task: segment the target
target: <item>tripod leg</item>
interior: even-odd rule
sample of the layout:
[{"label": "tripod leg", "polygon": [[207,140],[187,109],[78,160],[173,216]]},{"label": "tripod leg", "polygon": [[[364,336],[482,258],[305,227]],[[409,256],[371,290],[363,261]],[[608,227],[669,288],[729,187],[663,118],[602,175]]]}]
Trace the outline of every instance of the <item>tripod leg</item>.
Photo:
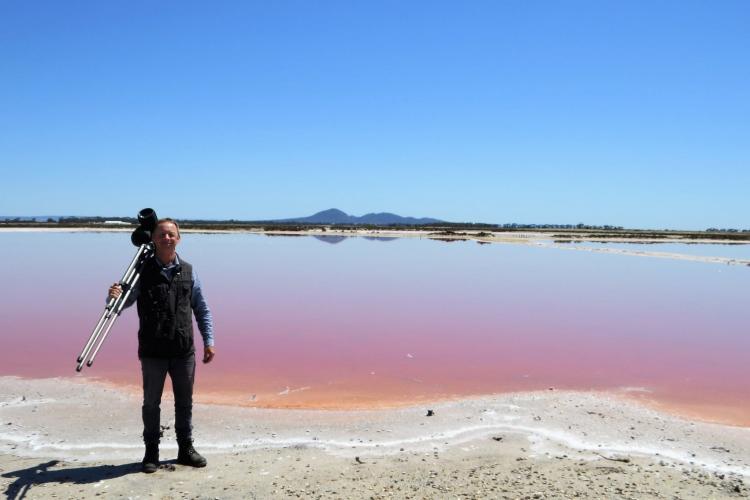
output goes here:
[{"label": "tripod leg", "polygon": [[91,367],[98,352],[112,327],[119,316],[133,288],[136,284],[140,276],[140,270],[137,268],[132,277],[132,283],[130,283],[128,289],[121,297],[122,300],[116,306],[110,320],[99,337],[99,339],[93,352],[86,363],[86,366]]},{"label": "tripod leg", "polygon": [[107,304],[97,324],[77,360],[77,365],[76,370],[80,372],[83,366],[85,358],[88,356],[97,340],[101,335],[102,331],[105,326],[111,319],[114,311],[124,302],[122,296],[115,299],[110,299]]},{"label": "tripod leg", "polygon": [[[101,316],[77,360],[77,365],[76,370],[80,372],[83,366],[85,360],[89,355],[94,345],[100,346],[112,325],[122,309],[130,293],[130,290],[137,280],[138,271],[143,262],[153,249],[152,244],[141,244],[135,255],[119,283],[128,291],[116,299],[112,298],[109,299]],[[89,360],[87,364],[89,367],[94,360]]]},{"label": "tripod leg", "polygon": [[90,349],[91,346],[95,340],[105,321],[109,318],[112,306],[114,305],[114,300],[110,299],[106,305],[105,310],[102,314],[86,344],[77,359],[77,363],[81,363]]}]

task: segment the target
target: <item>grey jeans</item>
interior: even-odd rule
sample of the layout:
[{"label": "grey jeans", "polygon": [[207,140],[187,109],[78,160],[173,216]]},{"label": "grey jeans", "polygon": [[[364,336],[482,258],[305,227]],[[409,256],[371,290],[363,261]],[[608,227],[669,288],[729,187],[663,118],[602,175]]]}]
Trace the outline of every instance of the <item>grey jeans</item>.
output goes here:
[{"label": "grey jeans", "polygon": [[158,443],[160,438],[160,406],[166,375],[169,373],[172,383],[175,407],[175,430],[178,442],[192,440],[192,400],[195,370],[195,356],[192,354],[183,358],[140,358],[143,378],[143,397],[142,416],[144,427],[143,436],[145,443]]}]

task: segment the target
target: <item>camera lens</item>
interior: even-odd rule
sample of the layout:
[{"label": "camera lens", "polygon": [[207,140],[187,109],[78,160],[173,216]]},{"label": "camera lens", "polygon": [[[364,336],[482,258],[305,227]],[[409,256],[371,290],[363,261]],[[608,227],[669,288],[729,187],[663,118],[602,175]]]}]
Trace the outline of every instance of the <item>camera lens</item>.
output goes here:
[{"label": "camera lens", "polygon": [[150,232],[155,228],[158,220],[156,213],[153,209],[149,208],[143,208],[138,214],[138,220],[141,227]]}]

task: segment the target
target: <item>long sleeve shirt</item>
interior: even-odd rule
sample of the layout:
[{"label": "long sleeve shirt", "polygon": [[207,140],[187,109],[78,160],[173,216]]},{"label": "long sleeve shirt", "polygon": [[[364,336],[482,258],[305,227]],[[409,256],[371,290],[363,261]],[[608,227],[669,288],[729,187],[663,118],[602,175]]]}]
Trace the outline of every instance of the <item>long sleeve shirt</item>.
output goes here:
[{"label": "long sleeve shirt", "polygon": [[[203,339],[204,346],[214,346],[213,320],[212,315],[204,296],[201,283],[193,266],[192,277],[192,287],[191,306],[200,332]],[[154,255],[155,262],[161,267],[161,272],[167,279],[171,281],[179,264],[179,257],[176,255],[174,261],[165,265]],[[140,281],[133,286],[130,294],[124,305],[125,308],[129,307],[136,302],[140,292]]]}]

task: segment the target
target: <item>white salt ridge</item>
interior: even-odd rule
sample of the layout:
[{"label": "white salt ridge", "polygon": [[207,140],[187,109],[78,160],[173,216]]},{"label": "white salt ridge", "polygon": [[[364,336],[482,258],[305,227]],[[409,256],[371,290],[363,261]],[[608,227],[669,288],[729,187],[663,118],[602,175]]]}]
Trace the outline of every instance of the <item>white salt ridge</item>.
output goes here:
[{"label": "white salt ridge", "polygon": [[622,248],[602,247],[581,246],[568,244],[542,243],[537,243],[537,245],[549,248],[568,250],[594,252],[621,255],[658,258],[674,260],[678,260],[720,264],[746,266],[750,265],[750,260],[746,259],[729,257],[696,255],[683,253],[652,251]]},{"label": "white salt ridge", "polygon": [[[365,442],[303,437],[275,438],[259,438],[234,442],[201,442],[201,451],[208,454],[237,450],[251,450],[269,448],[286,448],[299,447],[316,448],[336,454],[369,456],[373,454],[382,455],[397,453],[401,448],[413,445],[428,445],[420,448],[433,450],[445,448],[445,441],[450,440],[449,446],[456,446],[500,432],[508,432],[527,436],[536,451],[541,452],[551,447],[542,445],[541,438],[570,450],[597,453],[596,459],[601,455],[656,457],[671,460],[679,464],[695,464],[714,472],[733,473],[750,477],[750,467],[729,465],[705,456],[693,456],[690,452],[667,447],[636,445],[625,443],[610,443],[605,445],[583,440],[572,434],[553,429],[507,424],[489,424],[462,427],[437,433],[395,440],[374,440]],[[30,456],[53,456],[59,458],[67,458],[71,455],[57,452],[84,451],[88,459],[103,460],[122,457],[122,453],[110,454],[101,451],[142,450],[143,446],[140,442],[126,442],[55,443],[46,443],[31,435],[17,436],[0,432],[0,443],[26,444],[23,450],[13,449],[12,453]],[[176,443],[163,443],[161,449],[177,449]],[[6,446],[2,446],[3,451],[11,452]]]}]

